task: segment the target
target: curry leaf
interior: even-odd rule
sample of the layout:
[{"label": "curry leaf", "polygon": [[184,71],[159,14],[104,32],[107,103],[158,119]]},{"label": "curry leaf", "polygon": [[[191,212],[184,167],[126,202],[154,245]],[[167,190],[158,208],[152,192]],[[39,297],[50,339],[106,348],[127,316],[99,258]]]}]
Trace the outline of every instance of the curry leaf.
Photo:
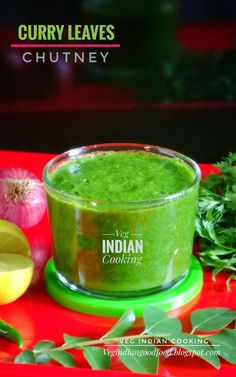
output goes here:
[{"label": "curry leaf", "polygon": [[36,358],[33,351],[29,350],[25,350],[21,352],[14,360],[16,363],[27,364],[36,364],[37,362]]},{"label": "curry leaf", "polygon": [[236,365],[236,333],[235,329],[224,329],[224,330],[217,334],[210,337],[209,339],[214,349],[219,352],[220,356],[220,357],[233,364]]},{"label": "curry leaf", "polygon": [[60,350],[54,350],[49,353],[49,354],[52,359],[56,361],[60,364],[66,367],[73,367],[75,366],[75,362],[73,357],[70,353]]},{"label": "curry leaf", "polygon": [[90,340],[90,338],[88,337],[79,337],[73,336],[66,334],[63,335],[64,341],[64,345],[74,347],[78,346],[78,344],[81,344]]},{"label": "curry leaf", "polygon": [[41,341],[39,342],[34,346],[33,351],[36,352],[41,352],[49,350],[55,347],[55,343],[51,341]]},{"label": "curry leaf", "polygon": [[[68,367],[75,367],[75,362],[74,357],[69,353],[65,349],[82,349],[84,357],[93,369],[109,369],[111,361],[110,351],[97,346],[102,344],[119,343],[118,354],[120,361],[128,368],[132,371],[139,373],[156,373],[159,361],[159,349],[155,346],[160,343],[156,340],[164,340],[164,344],[171,343],[175,346],[167,349],[167,353],[177,347],[183,348],[184,352],[198,357],[204,360],[216,368],[219,368],[220,364],[219,356],[236,366],[236,327],[234,323],[234,329],[225,329],[225,327],[236,319],[236,311],[225,308],[212,308],[197,310],[191,314],[191,321],[193,326],[193,330],[191,334],[187,333],[181,333],[181,322],[176,318],[172,318],[162,310],[153,306],[150,306],[144,309],[144,319],[145,329],[138,334],[130,336],[123,335],[133,324],[136,319],[132,310],[128,310],[116,324],[102,337],[95,340],[91,340],[86,337],[78,337],[64,334],[64,343],[60,346],[55,347],[55,343],[48,340],[38,342],[32,350],[26,350],[20,353],[14,360],[19,363],[47,364],[53,359],[62,365]],[[195,330],[204,331],[209,331],[222,330],[214,335],[205,336],[200,335],[198,336],[193,334]]]},{"label": "curry leaf", "polygon": [[181,332],[181,323],[179,319],[170,317],[162,310],[153,306],[149,306],[144,309],[144,315],[143,313],[144,318],[145,328],[145,333],[152,335],[159,336],[163,336],[173,334],[177,334]]},{"label": "curry leaf", "polygon": [[154,345],[148,343],[144,344],[139,340],[141,339],[131,338],[128,343],[121,343],[119,347],[119,358],[122,363],[129,369],[134,372],[139,373],[156,373],[157,371],[159,359],[158,350]]},{"label": "curry leaf", "polygon": [[128,309],[123,315],[117,323],[104,335],[101,339],[105,340],[109,338],[114,338],[123,336],[133,325],[135,321],[135,315],[133,311],[134,310]]},{"label": "curry leaf", "polygon": [[38,364],[48,364],[51,360],[51,356],[50,358],[49,354],[45,353],[41,353],[41,354],[36,355],[36,360]]},{"label": "curry leaf", "polygon": [[193,331],[213,331],[218,330],[223,328],[229,324],[234,320],[236,319],[236,311],[225,308],[210,308],[208,309],[203,309],[194,311],[191,315],[191,321],[193,329]]},{"label": "curry leaf", "polygon": [[90,365],[93,369],[101,370],[105,370],[110,368],[110,362],[111,362],[109,353],[104,349],[99,347],[85,347],[83,351],[83,354],[86,359]]},{"label": "curry leaf", "polygon": [[175,337],[168,336],[166,337],[171,343],[176,345],[181,348],[184,349],[206,361],[218,369],[219,369],[220,365],[220,361],[217,355],[215,355],[213,348],[209,345],[207,344],[206,340],[195,335],[187,333],[183,333],[179,334]]}]

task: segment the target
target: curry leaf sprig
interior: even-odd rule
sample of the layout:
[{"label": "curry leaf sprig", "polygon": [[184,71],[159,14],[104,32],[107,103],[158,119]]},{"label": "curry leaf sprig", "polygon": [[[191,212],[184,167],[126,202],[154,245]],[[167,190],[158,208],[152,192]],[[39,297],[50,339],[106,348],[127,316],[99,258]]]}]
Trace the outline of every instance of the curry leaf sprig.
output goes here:
[{"label": "curry leaf sprig", "polygon": [[[197,356],[204,360],[219,370],[220,364],[220,357],[235,365],[236,365],[236,329],[225,328],[231,323],[236,320],[236,311],[225,308],[215,308],[196,310],[191,314],[191,318],[192,329],[191,333],[182,332],[182,325],[180,319],[170,317],[162,310],[152,306],[148,306],[144,311],[143,315],[144,323],[144,327],[143,331],[135,335],[126,335],[127,331],[133,327],[135,320],[135,314],[131,309],[127,310],[121,318],[107,333],[97,340],[92,340],[86,337],[74,336],[64,334],[64,343],[58,347],[53,341],[48,340],[40,341],[30,350],[23,350],[15,359],[16,363],[48,364],[52,360],[66,367],[72,367],[76,366],[76,361],[70,350],[81,350],[85,359],[93,369],[110,369],[112,360],[110,349],[117,350],[117,354],[120,360],[129,370],[139,373],[157,373],[159,362],[159,357],[161,354],[168,357],[176,350],[180,347],[188,354]],[[213,331],[218,333],[212,335]],[[195,334],[200,332],[205,334]]]},{"label": "curry leaf sprig", "polygon": [[219,169],[219,174],[211,174],[201,183],[198,205],[198,213],[196,223],[196,232],[200,239],[200,257],[203,265],[213,268],[213,277],[223,270],[231,272],[227,282],[228,287],[231,279],[236,279],[236,190],[236,153],[230,153],[228,157],[221,162],[214,165]]}]

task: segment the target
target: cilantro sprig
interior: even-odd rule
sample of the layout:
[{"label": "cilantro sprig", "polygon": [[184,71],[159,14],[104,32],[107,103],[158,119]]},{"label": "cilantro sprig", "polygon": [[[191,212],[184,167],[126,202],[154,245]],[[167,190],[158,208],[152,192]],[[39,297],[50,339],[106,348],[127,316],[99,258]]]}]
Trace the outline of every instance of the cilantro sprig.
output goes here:
[{"label": "cilantro sprig", "polygon": [[230,273],[227,283],[229,289],[229,284],[232,279],[236,280],[236,153],[229,153],[228,157],[224,158],[222,162],[220,162],[215,165],[219,170],[219,174],[211,174],[201,182],[198,205],[198,212],[196,222],[196,232],[200,239],[200,257],[204,266],[213,268],[213,278],[222,271],[229,271]]}]

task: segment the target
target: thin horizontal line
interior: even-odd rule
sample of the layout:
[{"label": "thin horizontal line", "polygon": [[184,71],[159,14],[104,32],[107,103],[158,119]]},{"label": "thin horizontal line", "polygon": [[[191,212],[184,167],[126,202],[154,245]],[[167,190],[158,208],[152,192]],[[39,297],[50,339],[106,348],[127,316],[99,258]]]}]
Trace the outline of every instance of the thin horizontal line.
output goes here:
[{"label": "thin horizontal line", "polygon": [[120,48],[120,44],[11,44],[11,48]]},{"label": "thin horizontal line", "polygon": [[115,236],[115,234],[103,234],[103,236]]},{"label": "thin horizontal line", "polygon": [[142,236],[142,234],[129,234],[132,236]]},{"label": "thin horizontal line", "polygon": [[[168,347],[170,348],[174,346],[175,347],[191,346],[198,347],[209,347],[209,345],[201,345],[181,344],[168,344],[170,345],[150,343],[145,344],[135,345],[131,343],[128,344],[119,344],[119,346],[124,346],[141,347],[145,346],[152,345],[159,347]],[[109,347],[112,346],[118,347],[117,346],[116,344],[115,344],[110,344]],[[210,345],[216,347],[220,347],[220,345]]]}]

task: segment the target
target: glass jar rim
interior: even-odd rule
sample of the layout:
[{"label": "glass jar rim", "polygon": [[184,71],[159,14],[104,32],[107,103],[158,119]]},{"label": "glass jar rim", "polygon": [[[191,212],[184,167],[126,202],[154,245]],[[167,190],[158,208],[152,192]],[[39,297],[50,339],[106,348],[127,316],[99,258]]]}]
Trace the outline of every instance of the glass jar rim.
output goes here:
[{"label": "glass jar rim", "polygon": [[[67,200],[75,202],[80,202],[86,204],[92,204],[94,207],[98,205],[111,205],[128,206],[132,205],[149,207],[164,204],[168,202],[174,201],[186,195],[201,179],[201,172],[196,162],[190,158],[180,153],[173,150],[157,146],[147,144],[131,143],[107,143],[103,144],[98,144],[71,149],[51,159],[45,166],[43,170],[43,179],[45,184],[49,187],[51,191]],[[94,198],[86,198],[71,194],[59,189],[53,185],[49,178],[48,170],[58,163],[65,163],[84,155],[91,153],[105,151],[123,151],[128,151],[137,150],[151,153],[155,153],[170,158],[176,158],[188,165],[193,171],[195,173],[193,181],[181,190],[174,193],[161,196],[155,199],[150,199],[131,201],[123,201],[101,200]]]}]

